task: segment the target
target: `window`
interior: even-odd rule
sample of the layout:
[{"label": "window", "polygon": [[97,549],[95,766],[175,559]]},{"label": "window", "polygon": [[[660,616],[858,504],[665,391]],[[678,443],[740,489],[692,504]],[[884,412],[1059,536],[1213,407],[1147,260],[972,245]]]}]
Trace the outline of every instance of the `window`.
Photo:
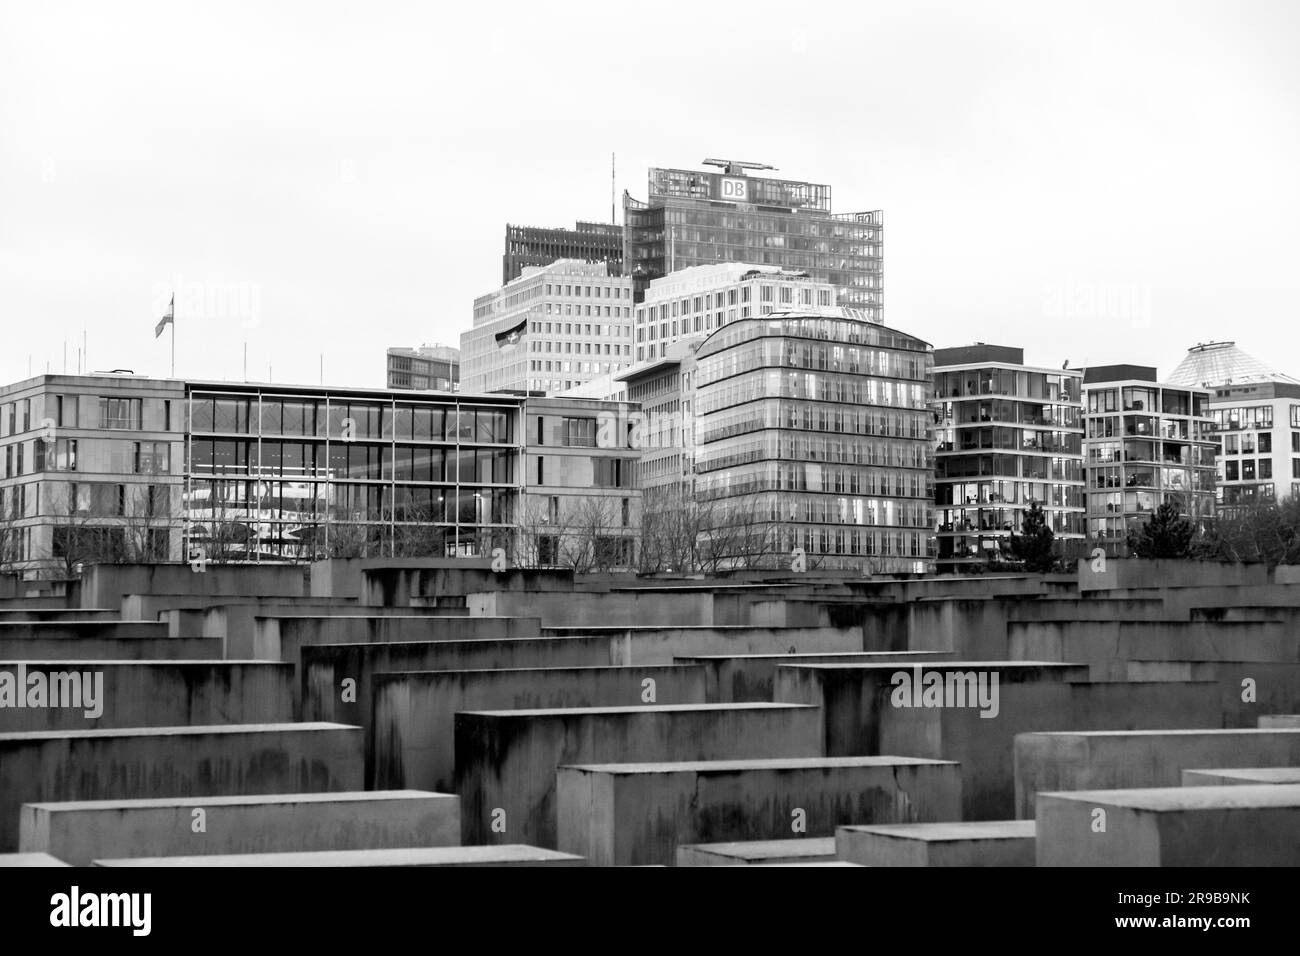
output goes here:
[{"label": "window", "polygon": [[1272,450],[1271,433],[1266,432],[1258,434],[1258,449],[1261,454],[1271,454]]},{"label": "window", "polygon": [[537,461],[537,483],[541,485],[545,484],[544,475],[544,456],[538,456]]},{"label": "window", "polygon": [[134,453],[133,472],[137,474],[170,474],[170,444],[165,442],[136,442],[134,446]]},{"label": "window", "polygon": [[1258,477],[1261,479],[1270,479],[1273,477],[1272,470],[1272,463],[1271,459],[1260,459],[1258,463]]},{"label": "window", "polygon": [[570,447],[596,447],[596,420],[592,418],[564,418],[563,423],[563,445]]},{"label": "window", "polygon": [[138,430],[141,426],[141,400],[101,397],[99,401],[100,415],[100,427],[107,429],[125,429]]},{"label": "window", "polygon": [[77,439],[57,439],[53,442],[38,440],[34,443],[34,470],[39,471],[76,471],[77,447]]}]

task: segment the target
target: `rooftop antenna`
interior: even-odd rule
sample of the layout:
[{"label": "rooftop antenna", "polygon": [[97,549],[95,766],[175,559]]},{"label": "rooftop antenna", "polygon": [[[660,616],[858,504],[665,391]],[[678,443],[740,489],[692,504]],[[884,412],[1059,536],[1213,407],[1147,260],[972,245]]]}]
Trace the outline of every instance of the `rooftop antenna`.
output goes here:
[{"label": "rooftop antenna", "polygon": [[616,224],[615,205],[615,155],[612,151],[611,156],[611,224]]},{"label": "rooftop antenna", "polygon": [[746,170],[764,170],[777,171],[777,167],[771,165],[752,162],[727,159],[706,158],[701,162],[705,165],[722,167],[726,175],[737,175],[742,176],[746,175]]}]

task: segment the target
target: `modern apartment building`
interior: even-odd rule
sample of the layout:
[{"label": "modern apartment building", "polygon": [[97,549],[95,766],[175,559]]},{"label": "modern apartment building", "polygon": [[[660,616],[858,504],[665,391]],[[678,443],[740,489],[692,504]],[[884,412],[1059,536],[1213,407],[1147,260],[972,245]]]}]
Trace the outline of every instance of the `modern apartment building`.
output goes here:
[{"label": "modern apartment building", "polygon": [[1085,467],[1088,542],[1123,554],[1127,533],[1140,525],[1161,505],[1168,501],[1178,503],[1181,513],[1199,523],[1214,515],[1215,442],[1208,390],[1159,383],[1155,368],[1129,365],[1089,367],[1084,373]]},{"label": "modern apartment building", "polygon": [[1168,378],[1169,385],[1204,388],[1210,392],[1209,409],[1217,445],[1216,499],[1219,512],[1228,513],[1242,506],[1282,499],[1300,494],[1300,380],[1271,367],[1237,347],[1232,341],[1194,345]]},{"label": "modern apartment building", "polygon": [[617,224],[577,221],[574,229],[546,228],[512,225],[506,226],[502,281],[504,285],[521,276],[525,268],[549,265],[562,258],[604,264],[609,275],[621,274],[623,247],[623,229]]},{"label": "modern apartment building", "polygon": [[[81,564],[103,560],[204,558],[213,561],[305,561],[327,556],[486,555],[497,547],[524,561],[525,496],[530,493],[553,500],[566,521],[552,557],[565,558],[599,546],[601,567],[631,556],[639,511],[634,446],[557,438],[539,426],[526,433],[525,423],[632,418],[633,405],[574,399],[223,382],[144,379],[136,376],[46,376],[0,389],[0,443],[9,469],[0,483],[4,551],[0,565],[32,577],[67,577]],[[595,524],[592,487],[609,487],[605,512],[613,516],[608,530]],[[553,459],[550,474],[525,467],[534,441]],[[581,513],[587,524],[567,519]]]},{"label": "modern apartment building", "polygon": [[632,363],[632,280],[609,275],[604,265],[563,259],[544,267],[530,268],[496,292],[475,299],[473,328],[461,335],[461,390],[472,394],[509,390],[553,393],[563,391],[623,368]]},{"label": "modern apartment building", "polygon": [[[650,282],[643,300],[635,308],[636,361],[653,361],[664,356],[670,345],[683,338],[707,335],[731,321],[783,311],[797,310],[804,313],[824,313],[838,317],[843,314],[836,304],[836,286],[811,279],[808,274],[774,267],[739,263],[721,263],[688,267]],[[867,315],[861,312],[857,317],[867,319]]]},{"label": "modern apartment building", "polygon": [[883,315],[883,214],[879,211],[833,214],[829,185],[757,177],[750,173],[773,169],[768,165],[724,160],[704,160],[705,165],[717,166],[720,171],[650,168],[646,202],[624,194],[624,273],[635,278],[637,302],[643,298],[652,280],[689,267],[717,263],[749,263],[805,273],[836,288],[835,304],[862,308],[868,321],[881,322]]},{"label": "modern apartment building", "polygon": [[937,514],[937,558],[940,571],[958,570],[963,566],[1012,560],[1011,537],[1021,532],[1024,514],[1035,502],[1043,509],[1063,558],[1077,557],[1084,539],[1082,388],[1082,371],[1029,366],[1024,363],[1023,349],[979,343],[971,346],[934,350],[934,408],[936,422],[935,499]]},{"label": "modern apartment building", "polygon": [[0,389],[0,445],[3,449],[4,470],[0,479],[0,566],[34,577],[69,577],[79,565],[100,561],[180,559],[183,529],[178,517],[183,489],[185,393],[182,383],[131,375],[51,375],[47,373]]},{"label": "modern apartment building", "polygon": [[846,314],[836,317],[794,311],[735,320],[712,332],[695,353],[696,498],[711,508],[708,547],[728,547],[726,566],[792,566],[798,547],[808,568],[845,568],[866,571],[921,572],[932,568],[933,455],[930,400],[933,355],[929,344],[913,336]]},{"label": "modern apartment building", "polygon": [[396,347],[387,349],[387,387],[393,389],[452,391],[457,389],[459,381],[460,349],[441,345],[423,345],[416,349]]}]

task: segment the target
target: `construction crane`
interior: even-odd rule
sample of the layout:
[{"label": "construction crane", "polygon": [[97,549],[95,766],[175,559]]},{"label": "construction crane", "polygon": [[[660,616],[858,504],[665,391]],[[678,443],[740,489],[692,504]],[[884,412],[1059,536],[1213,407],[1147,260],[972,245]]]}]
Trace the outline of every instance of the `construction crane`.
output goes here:
[{"label": "construction crane", "polygon": [[776,167],[766,164],[743,161],[710,158],[702,161],[706,165],[722,167],[726,175],[737,176],[746,176],[746,170],[764,170],[777,171]]}]

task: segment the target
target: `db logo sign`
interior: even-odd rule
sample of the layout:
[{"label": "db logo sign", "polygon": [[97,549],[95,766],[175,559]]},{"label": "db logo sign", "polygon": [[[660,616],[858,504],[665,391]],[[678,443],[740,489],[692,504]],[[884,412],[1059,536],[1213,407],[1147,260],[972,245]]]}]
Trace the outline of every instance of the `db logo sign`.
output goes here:
[{"label": "db logo sign", "polygon": [[720,199],[735,202],[746,202],[748,181],[741,179],[722,178],[720,184]]}]

